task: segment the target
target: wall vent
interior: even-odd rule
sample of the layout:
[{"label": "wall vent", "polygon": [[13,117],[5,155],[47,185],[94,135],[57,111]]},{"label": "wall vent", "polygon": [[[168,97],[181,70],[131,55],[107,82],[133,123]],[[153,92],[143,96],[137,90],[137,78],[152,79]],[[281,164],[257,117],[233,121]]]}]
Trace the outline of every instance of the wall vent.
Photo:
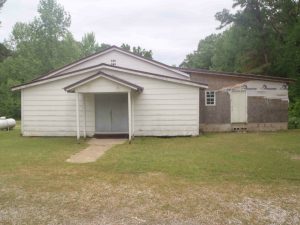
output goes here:
[{"label": "wall vent", "polygon": [[116,60],[114,59],[111,60],[111,65],[114,66],[116,66]]}]

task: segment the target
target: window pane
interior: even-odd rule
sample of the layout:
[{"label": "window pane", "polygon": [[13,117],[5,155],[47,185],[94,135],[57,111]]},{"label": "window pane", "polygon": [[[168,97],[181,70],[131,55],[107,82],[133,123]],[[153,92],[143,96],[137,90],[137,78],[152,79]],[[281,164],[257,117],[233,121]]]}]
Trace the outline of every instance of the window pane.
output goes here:
[{"label": "window pane", "polygon": [[215,105],[215,92],[213,91],[207,91],[204,93],[206,93],[205,97],[206,95],[206,105]]}]

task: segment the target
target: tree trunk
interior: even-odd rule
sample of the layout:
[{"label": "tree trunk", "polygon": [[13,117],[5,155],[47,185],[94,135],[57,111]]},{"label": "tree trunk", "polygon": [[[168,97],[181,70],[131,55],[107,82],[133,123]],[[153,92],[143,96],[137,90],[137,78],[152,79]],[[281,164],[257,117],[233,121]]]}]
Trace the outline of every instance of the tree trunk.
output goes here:
[{"label": "tree trunk", "polygon": [[252,2],[252,4],[250,4],[251,9],[253,12],[258,23],[258,28],[257,26],[259,33],[260,31],[260,38],[262,42],[262,47],[264,59],[264,63],[267,64],[269,63],[268,54],[267,40],[267,36],[264,27],[264,25],[261,13],[261,9],[258,1],[256,0],[250,2]]}]

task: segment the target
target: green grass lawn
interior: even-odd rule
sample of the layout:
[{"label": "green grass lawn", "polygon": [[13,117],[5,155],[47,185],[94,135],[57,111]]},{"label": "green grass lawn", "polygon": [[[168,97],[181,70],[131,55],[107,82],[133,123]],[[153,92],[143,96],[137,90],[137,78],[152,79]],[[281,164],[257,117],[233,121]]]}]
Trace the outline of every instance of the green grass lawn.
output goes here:
[{"label": "green grass lawn", "polygon": [[95,163],[81,164],[71,164],[64,162],[68,157],[87,146],[83,140],[79,145],[74,138],[21,137],[18,128],[10,132],[0,131],[0,224],[114,224],[118,223],[133,224],[240,224],[297,224],[300,218],[300,129],[275,133],[238,133],[208,134],[197,137],[163,138],[135,138],[131,145],[127,143],[114,147]]},{"label": "green grass lawn", "polygon": [[115,148],[107,153],[95,166],[99,169],[104,171],[120,173],[132,173],[161,172],[173,176],[186,178],[201,181],[220,181],[224,180],[235,181],[267,182],[274,181],[291,181],[300,182],[300,160],[294,160],[293,157],[300,156],[300,130],[295,131],[272,133],[257,133],[241,134],[237,133],[215,134],[209,134],[198,137],[190,138],[138,138],[130,145],[125,145]]}]

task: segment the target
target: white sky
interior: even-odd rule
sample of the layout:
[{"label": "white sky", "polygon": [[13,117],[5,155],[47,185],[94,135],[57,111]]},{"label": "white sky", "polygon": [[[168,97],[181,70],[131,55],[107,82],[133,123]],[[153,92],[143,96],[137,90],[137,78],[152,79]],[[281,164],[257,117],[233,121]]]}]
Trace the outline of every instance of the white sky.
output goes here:
[{"label": "white sky", "polygon": [[[84,33],[89,32],[94,32],[99,43],[106,43],[119,46],[123,43],[127,43],[133,46],[139,45],[147,49],[151,49],[154,54],[154,59],[166,63],[170,65],[179,64],[183,61],[186,55],[196,49],[199,40],[212,33],[219,32],[215,29],[219,24],[214,17],[215,13],[225,8],[231,9],[233,0],[122,0],[58,0],[59,3],[64,6],[65,10],[71,14],[72,20],[71,31],[77,40],[81,40]],[[37,13],[38,0],[7,0],[0,13],[0,21],[2,21],[0,32],[0,42],[8,37],[15,22],[30,22]]]}]

